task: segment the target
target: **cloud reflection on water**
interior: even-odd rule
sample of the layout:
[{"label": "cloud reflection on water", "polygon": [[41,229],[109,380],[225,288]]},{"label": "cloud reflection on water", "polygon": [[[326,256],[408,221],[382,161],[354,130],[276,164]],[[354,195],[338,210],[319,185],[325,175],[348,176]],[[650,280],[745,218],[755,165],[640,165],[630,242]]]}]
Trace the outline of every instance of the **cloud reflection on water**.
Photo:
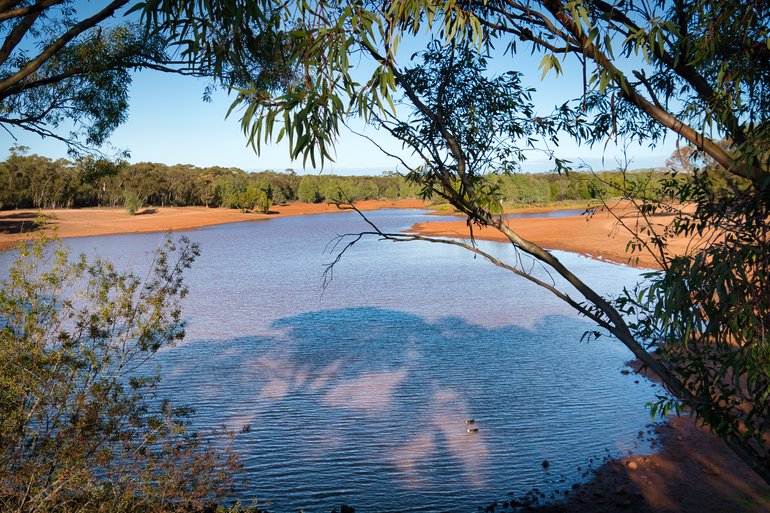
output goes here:
[{"label": "cloud reflection on water", "polygon": [[365,373],[354,378],[344,380],[331,386],[321,398],[323,404],[330,407],[345,408],[362,411],[368,413],[378,413],[387,414],[393,402],[394,389],[407,378],[408,371],[407,367],[391,371],[376,371]]},{"label": "cloud reflection on water", "polygon": [[[347,501],[367,510],[367,504],[390,509],[409,509],[409,505],[439,499],[451,504],[497,498],[512,490],[543,485],[541,463],[546,454],[553,467],[572,468],[621,440],[631,440],[647,417],[642,406],[651,396],[618,372],[628,353],[602,343],[578,344],[579,335],[588,323],[568,318],[548,318],[532,332],[517,326],[489,329],[453,317],[430,323],[417,315],[375,308],[352,308],[305,313],[274,322],[274,337],[243,337],[228,341],[196,341],[164,355],[164,387],[180,400],[193,403],[199,425],[216,426],[224,422],[234,429],[250,428],[235,439],[251,481],[248,493],[264,497],[281,497],[290,502],[286,509],[326,509],[324,499],[344,492]],[[465,420],[475,417],[479,433],[468,433]],[[197,373],[188,363],[197,360]]]}]

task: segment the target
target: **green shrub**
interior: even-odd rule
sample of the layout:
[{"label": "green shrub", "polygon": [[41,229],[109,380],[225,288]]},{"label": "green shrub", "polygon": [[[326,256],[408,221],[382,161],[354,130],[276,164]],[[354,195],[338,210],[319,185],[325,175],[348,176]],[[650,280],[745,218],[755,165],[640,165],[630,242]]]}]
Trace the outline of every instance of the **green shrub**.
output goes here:
[{"label": "green shrub", "polygon": [[140,197],[136,192],[130,191],[124,191],[124,206],[129,215],[135,215],[136,213],[142,205],[142,201]]},{"label": "green shrub", "polygon": [[242,212],[253,211],[258,211],[265,214],[269,213],[271,206],[272,208],[271,189],[269,185],[260,186],[258,183],[252,183],[247,186],[245,191],[240,196],[239,204]]},{"label": "green shrub", "polygon": [[298,192],[298,200],[307,203],[317,203],[323,200],[319,188],[318,178],[314,176],[304,176],[299,183]]},{"label": "green shrub", "polygon": [[156,252],[153,269],[144,281],[132,274],[121,273],[105,260],[88,261],[84,256],[74,259],[60,245],[52,249],[42,241],[22,249],[6,280],[0,283],[0,509],[4,512],[189,511],[224,496],[230,489],[229,474],[237,465],[230,451],[214,450],[184,428],[191,410],[173,407],[155,397],[159,376],[141,372],[157,351],[183,338],[185,332],[179,305],[187,291],[181,276],[198,254],[198,247],[183,238],[177,243],[169,239]]}]

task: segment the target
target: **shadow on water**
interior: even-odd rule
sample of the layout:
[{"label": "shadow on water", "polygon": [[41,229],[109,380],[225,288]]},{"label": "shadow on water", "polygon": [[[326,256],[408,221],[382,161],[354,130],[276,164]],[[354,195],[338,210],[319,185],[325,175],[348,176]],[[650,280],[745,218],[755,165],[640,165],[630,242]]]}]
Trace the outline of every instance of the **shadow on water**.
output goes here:
[{"label": "shadow on water", "polygon": [[[165,395],[196,408],[196,429],[222,425],[238,431],[236,445],[245,465],[246,486],[237,494],[274,501],[274,511],[329,511],[345,502],[363,511],[473,510],[479,505],[533,488],[553,489],[579,477],[576,468],[592,458],[637,448],[637,432],[650,421],[643,405],[654,396],[653,385],[619,373],[630,354],[609,338],[588,344],[579,342],[581,333],[593,326],[584,321],[558,316],[546,317],[532,330],[516,326],[485,328],[454,317],[429,322],[415,314],[367,307],[310,312],[274,321],[270,337],[241,337],[224,341],[191,341],[160,355]],[[468,432],[471,418],[479,432]]]}]

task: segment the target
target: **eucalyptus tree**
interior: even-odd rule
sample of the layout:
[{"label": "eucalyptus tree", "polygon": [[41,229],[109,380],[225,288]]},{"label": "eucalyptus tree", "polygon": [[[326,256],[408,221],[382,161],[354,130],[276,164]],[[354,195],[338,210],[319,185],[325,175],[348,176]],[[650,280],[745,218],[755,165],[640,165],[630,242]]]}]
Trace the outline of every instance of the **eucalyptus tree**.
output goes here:
[{"label": "eucalyptus tree", "polygon": [[[162,37],[148,37],[138,25],[128,24],[109,26],[108,22],[129,0],[117,0],[107,3],[88,15],[78,11],[71,1],[53,0],[7,1],[0,4],[0,126],[12,135],[16,128],[64,141],[72,148],[102,144],[115,127],[125,120],[128,101],[127,89],[130,82],[130,70],[162,63],[167,58]],[[61,133],[60,128],[68,122],[74,127],[69,133]]]},{"label": "eucalyptus tree", "polygon": [[[132,73],[144,69],[188,75],[207,77],[216,72],[220,76],[227,71],[215,70],[203,65],[190,69],[168,44],[168,36],[155,28],[139,24],[137,15],[133,13],[131,0],[114,0],[107,2],[77,2],[73,0],[0,0],[0,127],[14,138],[17,131],[22,130],[63,141],[73,153],[90,152],[104,144],[114,129],[126,120]],[[262,54],[251,53],[249,64],[241,68],[254,76],[259,66],[274,68],[281,62],[273,58],[271,40],[260,45],[250,45]],[[269,86],[270,80],[264,79],[262,85]],[[209,95],[210,88],[203,93]]]},{"label": "eucalyptus tree", "polygon": [[[468,223],[498,229],[516,249],[529,254],[566,279],[573,290],[563,290],[537,279],[515,263],[501,262],[471,243],[429,239],[440,243],[460,245],[529,280],[537,282],[615,336],[660,377],[677,401],[661,400],[654,409],[685,406],[707,423],[753,469],[770,483],[770,457],[768,450],[770,367],[767,333],[768,205],[770,35],[766,2],[629,0],[469,0],[465,2],[425,0],[386,2],[325,0],[286,2],[151,0],[144,5],[147,22],[161,25],[180,45],[190,67],[208,67],[237,95],[230,112],[239,111],[244,132],[257,150],[264,141],[288,139],[291,155],[315,162],[329,160],[341,126],[353,115],[383,127],[416,153],[422,163],[408,174],[426,196],[441,195],[468,218]],[[489,174],[514,172],[529,148],[549,152],[558,170],[568,167],[552,149],[564,133],[589,146],[613,138],[657,144],[666,135],[679,138],[733,177],[728,191],[716,192],[709,179],[709,170],[671,179],[664,188],[670,199],[695,204],[695,213],[623,190],[619,192],[638,203],[643,229],[632,232],[631,249],[651,251],[663,270],[636,293],[625,292],[615,304],[597,294],[549,252],[520,236],[504,222]],[[582,71],[582,80],[568,82],[576,98],[547,115],[535,113],[515,75],[484,79],[484,51],[505,44],[513,68],[521,51],[542,53],[541,69],[524,71],[560,74],[564,60],[574,60]],[[224,73],[237,67],[247,73],[252,40],[272,40],[287,72],[280,88],[267,89],[258,73],[251,81]],[[398,49],[403,38],[437,38],[418,68],[405,67]],[[666,244],[672,234],[701,235],[702,245],[686,255],[673,255]],[[661,231],[649,219],[661,208],[672,209],[675,222]],[[381,233],[375,227],[368,233],[394,240],[413,240],[420,237]],[[401,98],[408,106],[409,115],[395,105]]]}]

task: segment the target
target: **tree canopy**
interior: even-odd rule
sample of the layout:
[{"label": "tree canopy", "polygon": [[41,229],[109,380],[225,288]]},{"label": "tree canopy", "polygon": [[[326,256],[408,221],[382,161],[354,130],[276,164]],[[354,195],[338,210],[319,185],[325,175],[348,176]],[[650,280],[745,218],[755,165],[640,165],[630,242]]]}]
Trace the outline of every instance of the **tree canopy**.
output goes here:
[{"label": "tree canopy", "polygon": [[[131,80],[129,71],[148,65],[159,64],[167,59],[164,49],[165,41],[156,35],[150,36],[136,24],[106,26],[105,21],[127,4],[128,0],[112,1],[88,17],[77,11],[70,2],[48,0],[32,2],[3,2],[0,6],[0,38],[2,42],[0,55],[0,125],[12,134],[14,127],[66,141],[72,148],[101,145],[118,125],[125,120],[127,105],[127,88]],[[61,134],[59,128],[68,120],[72,128],[69,134]]]},{"label": "tree canopy", "polygon": [[[248,64],[215,69],[199,47],[195,49],[199,57],[194,68],[187,65],[187,60],[179,56],[166,31],[139,24],[136,15],[130,16],[131,0],[115,0],[93,7],[89,4],[72,0],[24,0],[0,2],[0,126],[12,136],[19,129],[64,141],[72,152],[92,151],[105,143],[113,130],[127,119],[128,91],[134,71],[149,69],[185,75],[231,77],[230,85],[242,84],[244,72],[253,79],[267,63],[260,85],[268,87],[280,80],[279,73],[270,71],[279,68],[280,61],[274,54],[273,41],[260,40],[258,36],[234,38],[231,43],[257,41],[248,45]],[[209,51],[218,52],[229,46],[220,46]]]}]

